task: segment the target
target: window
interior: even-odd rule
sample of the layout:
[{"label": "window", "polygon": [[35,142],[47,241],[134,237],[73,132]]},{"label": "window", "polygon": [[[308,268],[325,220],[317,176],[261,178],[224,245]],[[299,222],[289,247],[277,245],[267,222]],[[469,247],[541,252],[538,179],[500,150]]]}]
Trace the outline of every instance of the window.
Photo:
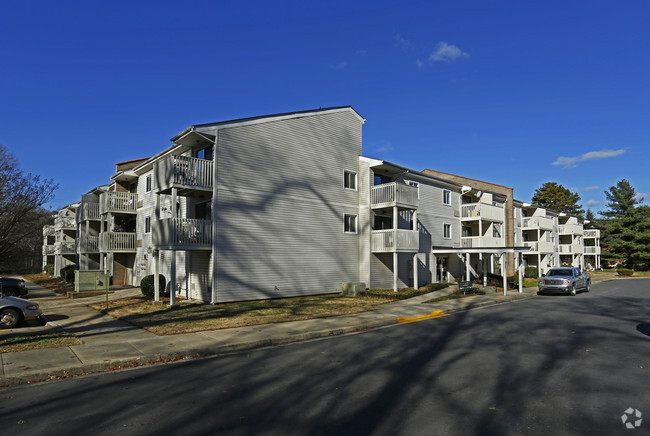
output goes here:
[{"label": "window", "polygon": [[493,237],[496,238],[501,238],[501,228],[502,224],[500,223],[494,223],[493,226]]},{"label": "window", "polygon": [[383,184],[391,183],[392,181],[391,177],[390,177],[383,175],[379,175],[375,174],[374,177],[374,184],[375,186]]},{"label": "window", "polygon": [[213,160],[213,147],[209,146],[205,148],[197,151],[196,156],[197,158],[207,160]]},{"label": "window", "polygon": [[147,234],[151,233],[151,218],[152,217],[149,216],[145,217],[145,228],[144,233]]},{"label": "window", "polygon": [[344,188],[347,189],[353,190],[357,191],[357,173],[352,171],[344,170]]},{"label": "window", "polygon": [[418,192],[418,199],[419,201],[419,188],[420,184],[418,182],[412,181],[406,180],[408,181],[405,181],[407,185],[415,187],[418,189],[417,194]]},{"label": "window", "polygon": [[451,239],[451,224],[443,224],[443,238],[446,239]]},{"label": "window", "polygon": [[357,232],[357,215],[345,214],[344,215],[344,233],[356,234]]},{"label": "window", "polygon": [[150,175],[149,174],[146,178],[146,192],[150,192],[152,189],[152,176]]},{"label": "window", "polygon": [[451,205],[451,194],[449,190],[443,190],[443,204],[447,205]]}]

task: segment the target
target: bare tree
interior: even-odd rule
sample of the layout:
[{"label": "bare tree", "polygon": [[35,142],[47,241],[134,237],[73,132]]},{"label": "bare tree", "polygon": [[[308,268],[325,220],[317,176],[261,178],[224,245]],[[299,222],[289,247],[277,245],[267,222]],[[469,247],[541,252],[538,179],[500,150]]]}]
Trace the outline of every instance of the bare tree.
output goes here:
[{"label": "bare tree", "polygon": [[10,153],[4,145],[0,144],[0,259],[6,260],[15,257],[26,257],[25,251],[33,251],[34,242],[42,233],[42,228],[47,212],[43,210],[42,206],[54,197],[54,191],[59,187],[50,179],[43,179],[38,175],[23,172],[19,167],[17,159]]}]

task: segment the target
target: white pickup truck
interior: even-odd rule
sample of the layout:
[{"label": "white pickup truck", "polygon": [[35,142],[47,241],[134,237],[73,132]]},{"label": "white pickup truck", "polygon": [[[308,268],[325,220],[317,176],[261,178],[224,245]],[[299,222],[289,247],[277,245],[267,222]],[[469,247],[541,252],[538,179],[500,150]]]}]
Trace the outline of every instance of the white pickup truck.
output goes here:
[{"label": "white pickup truck", "polygon": [[559,267],[550,269],[539,281],[538,289],[540,294],[549,293],[559,293],[563,294],[576,295],[578,290],[589,292],[591,284],[591,278],[589,273],[583,273],[578,267]]}]

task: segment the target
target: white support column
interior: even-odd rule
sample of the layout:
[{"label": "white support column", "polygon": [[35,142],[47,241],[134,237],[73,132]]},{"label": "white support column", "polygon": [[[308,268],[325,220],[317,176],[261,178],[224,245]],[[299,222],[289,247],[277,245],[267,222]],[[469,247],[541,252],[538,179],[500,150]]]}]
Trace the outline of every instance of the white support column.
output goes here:
[{"label": "white support column", "polygon": [[211,304],[217,304],[217,243],[218,229],[217,225],[218,203],[218,167],[217,163],[218,155],[218,132],[217,130],[213,150],[213,180],[212,203],[211,230],[212,228],[212,249],[211,256],[212,266],[211,289]]},{"label": "white support column", "polygon": [[418,272],[418,264],[419,262],[418,257],[418,253],[414,253],[413,258],[413,268],[414,288],[418,290],[419,285],[418,280],[419,279]]},{"label": "white support column", "polygon": [[171,275],[170,284],[170,307],[176,306],[175,293],[176,295],[176,250],[171,250],[171,266],[170,277]]},{"label": "white support column", "polygon": [[437,283],[438,281],[437,266],[437,257],[435,254],[431,254],[431,267],[432,279],[432,283]]},{"label": "white support column", "polygon": [[[538,252],[537,258],[538,257],[537,261],[538,273],[538,278],[541,278],[542,274],[541,261],[541,254]],[[539,250],[539,245],[538,248]]]},{"label": "white support column", "polygon": [[503,295],[506,296],[507,294],[507,258],[506,253],[502,253],[501,256],[501,271],[503,279]]},{"label": "white support column", "polygon": [[470,254],[468,253],[466,253],[465,258],[465,264],[466,276],[466,280],[469,281],[471,280],[470,275]]},{"label": "white support column", "polygon": [[[159,276],[160,272],[160,250],[154,247],[154,299],[155,302],[160,302]],[[156,192],[155,199],[155,208],[154,212],[156,221],[160,221],[160,194]]]},{"label": "white support column", "polygon": [[486,287],[487,285],[487,256],[485,256],[481,255],[482,259],[482,266],[483,282],[483,286]]},{"label": "white support column", "polygon": [[398,271],[399,267],[398,262],[398,253],[394,251],[393,256],[393,288],[394,292],[398,292]]},{"label": "white support column", "polygon": [[519,293],[523,293],[523,281],[524,271],[523,254],[521,251],[519,254]]}]

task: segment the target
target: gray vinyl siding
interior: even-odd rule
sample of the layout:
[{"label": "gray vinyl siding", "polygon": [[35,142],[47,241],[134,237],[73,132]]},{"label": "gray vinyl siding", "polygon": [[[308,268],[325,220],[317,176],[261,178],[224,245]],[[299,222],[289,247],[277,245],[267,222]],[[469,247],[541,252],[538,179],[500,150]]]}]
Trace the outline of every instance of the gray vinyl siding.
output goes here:
[{"label": "gray vinyl siding", "polygon": [[372,188],[373,178],[373,173],[370,169],[368,163],[360,159],[359,162],[359,172],[358,176],[359,184],[359,253],[360,257],[359,262],[359,273],[360,281],[366,284],[366,286],[370,286],[371,278],[371,246],[372,216],[370,204],[370,193]]},{"label": "gray vinyl siding", "polygon": [[359,235],[343,233],[343,214],[353,214],[359,216],[358,227],[362,225],[359,215],[359,192],[343,188],[343,170],[359,171],[359,157],[361,153],[361,121],[350,112],[336,112],[219,129],[216,159],[218,183],[217,190],[217,206],[213,212],[217,228],[213,244],[216,256],[217,301],[233,301],[338,292],[343,281],[359,281]]},{"label": "gray vinyl siding", "polygon": [[194,250],[189,253],[190,260],[189,261],[189,278],[190,282],[189,289],[189,297],[196,300],[211,301],[212,254],[212,251],[200,250]]}]

